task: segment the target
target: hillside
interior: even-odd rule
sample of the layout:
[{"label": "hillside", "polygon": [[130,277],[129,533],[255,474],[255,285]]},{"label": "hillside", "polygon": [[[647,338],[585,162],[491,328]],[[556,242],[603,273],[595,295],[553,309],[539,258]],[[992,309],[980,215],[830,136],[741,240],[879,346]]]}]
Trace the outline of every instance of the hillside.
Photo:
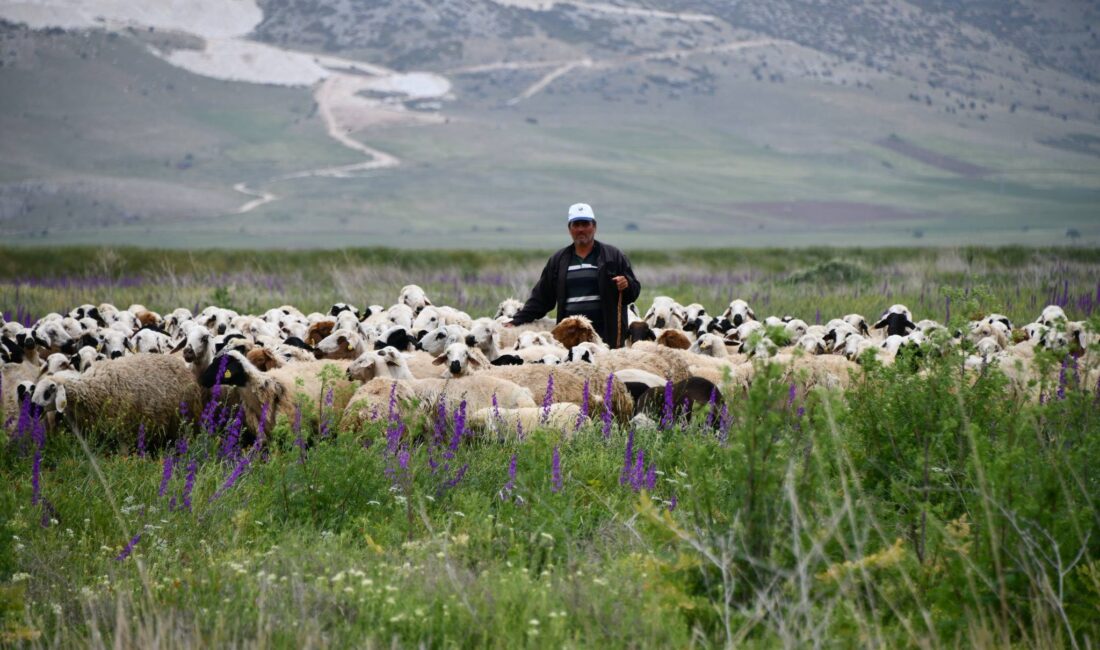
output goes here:
[{"label": "hillside", "polygon": [[220,0],[207,0],[197,17],[153,12],[130,16],[85,0],[83,14],[40,16],[23,5],[0,5],[0,24],[0,129],[0,234],[15,244],[148,243],[165,246],[288,246],[543,247],[562,234],[558,214],[577,199],[595,204],[603,236],[629,247],[761,245],[1002,244],[1100,243],[1100,114],[1096,110],[1097,10],[1087,3],[897,2],[676,2],[558,3],[545,0],[354,2],[261,1],[253,10],[238,2],[219,24]]}]

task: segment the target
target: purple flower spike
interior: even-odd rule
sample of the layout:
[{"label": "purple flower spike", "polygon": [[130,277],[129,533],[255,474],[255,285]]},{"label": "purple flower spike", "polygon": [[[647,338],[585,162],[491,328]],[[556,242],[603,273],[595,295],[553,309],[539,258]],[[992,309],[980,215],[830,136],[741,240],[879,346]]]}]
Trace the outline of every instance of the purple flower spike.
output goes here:
[{"label": "purple flower spike", "polygon": [[168,485],[173,475],[175,459],[173,455],[170,453],[164,457],[162,477],[158,492],[158,497],[164,497],[166,493]]},{"label": "purple flower spike", "polygon": [[723,445],[727,442],[730,428],[732,424],[732,417],[731,417],[728,409],[728,405],[723,404],[719,420],[719,440]]},{"label": "purple flower spike", "polygon": [[708,401],[707,414],[705,421],[705,426],[708,430],[713,427],[717,416],[717,397],[718,393],[716,385],[712,390]]},{"label": "purple flower spike", "polygon": [[581,409],[575,425],[574,430],[579,430],[588,415],[590,407],[590,389],[589,380],[586,379],[583,386]]},{"label": "purple flower spike", "polygon": [[674,511],[678,505],[678,501],[677,497],[674,492],[669,499],[668,508],[669,511]]},{"label": "purple flower spike", "polygon": [[643,487],[645,478],[645,469],[644,460],[645,454],[644,450],[637,450],[634,465],[631,475],[631,485],[636,492]]},{"label": "purple flower spike", "polygon": [[137,438],[137,451],[139,458],[146,458],[145,437],[146,433],[144,423],[139,423]]},{"label": "purple flower spike", "polygon": [[554,385],[554,377],[551,372],[548,376],[547,386],[542,405],[542,413],[540,417],[540,423],[544,424],[548,421],[552,403],[553,403]]},{"label": "purple flower spike", "polygon": [[666,430],[672,426],[674,419],[673,384],[670,377],[666,382],[664,393],[664,403],[662,415],[659,425],[659,429]]},{"label": "purple flower spike", "polygon": [[789,389],[787,403],[787,407],[790,408],[793,404],[796,398],[797,394],[797,388],[795,383],[791,382]]},{"label": "purple flower spike", "polygon": [[114,559],[119,562],[123,561],[131,555],[135,547],[142,537],[142,533],[138,533],[129,541],[125,547]]},{"label": "purple flower spike", "polygon": [[603,435],[605,439],[610,437],[612,425],[612,402],[614,375],[613,373],[608,375],[605,388],[604,397],[604,406],[602,414],[603,424]]},{"label": "purple flower spike", "polygon": [[193,489],[197,471],[197,462],[193,460],[188,464],[184,488],[182,496],[182,508],[191,511],[191,494]]},{"label": "purple flower spike", "polygon": [[507,500],[514,489],[515,483],[517,464],[517,454],[513,454],[510,460],[508,472],[508,480],[501,490],[499,495],[502,500]]},{"label": "purple flower spike", "polygon": [[620,485],[625,485],[630,482],[635,432],[632,426],[628,431],[628,437],[624,454],[624,461],[620,476]]},{"label": "purple flower spike", "polygon": [[[251,459],[250,455],[242,455],[238,463],[234,469],[218,491],[210,497],[211,502],[221,497],[226,492],[233,487],[250,463]],[[185,506],[189,504],[185,503]]]}]

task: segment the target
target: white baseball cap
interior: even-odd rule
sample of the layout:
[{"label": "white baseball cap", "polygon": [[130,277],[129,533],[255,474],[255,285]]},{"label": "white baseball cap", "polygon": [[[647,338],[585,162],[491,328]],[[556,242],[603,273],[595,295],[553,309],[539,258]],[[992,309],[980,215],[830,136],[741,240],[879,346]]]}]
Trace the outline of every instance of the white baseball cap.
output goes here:
[{"label": "white baseball cap", "polygon": [[595,220],[594,212],[589,204],[583,203],[577,203],[570,206],[568,210],[568,216],[567,225],[578,220]]}]

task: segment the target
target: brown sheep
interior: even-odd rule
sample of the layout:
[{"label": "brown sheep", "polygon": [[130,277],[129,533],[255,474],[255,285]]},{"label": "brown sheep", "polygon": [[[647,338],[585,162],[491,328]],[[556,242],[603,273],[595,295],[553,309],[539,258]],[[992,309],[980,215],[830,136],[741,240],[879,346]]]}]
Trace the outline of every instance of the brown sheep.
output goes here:
[{"label": "brown sheep", "polygon": [[603,341],[588,318],[584,316],[571,316],[562,320],[551,332],[554,338],[560,342],[567,350],[582,342],[591,342],[603,345]]},{"label": "brown sheep", "polygon": [[657,338],[656,344],[674,349],[687,350],[691,347],[691,341],[682,331],[669,329],[663,331]]}]

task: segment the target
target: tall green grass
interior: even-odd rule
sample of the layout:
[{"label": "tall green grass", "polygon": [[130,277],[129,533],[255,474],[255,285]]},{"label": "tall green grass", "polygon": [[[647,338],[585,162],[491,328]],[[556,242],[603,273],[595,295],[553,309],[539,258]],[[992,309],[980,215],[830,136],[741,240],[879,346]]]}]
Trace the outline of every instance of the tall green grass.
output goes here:
[{"label": "tall green grass", "polygon": [[[193,310],[213,303],[257,313],[289,302],[306,312],[325,311],[335,302],[391,305],[404,284],[421,284],[436,303],[451,304],[477,317],[492,314],[501,299],[527,297],[551,251],[406,251],[379,248],[326,251],[180,251],[122,248],[6,249],[0,250],[0,310],[41,316],[52,311],[65,312],[80,304],[109,301],[124,307],[135,302],[164,313],[181,306]],[[759,314],[794,315],[811,323],[857,311],[872,319],[892,304],[905,303],[918,318],[945,319],[947,290],[958,289],[976,311],[998,311],[1021,323],[1034,320],[1044,305],[1063,302],[1072,319],[1084,318],[1099,301],[1100,250],[1089,248],[1034,249],[1011,247],[943,249],[845,249],[761,250],[757,249],[628,251],[643,288],[639,304],[643,312],[655,296],[668,295],[686,304],[699,301],[713,314],[720,313],[733,298],[748,299]]]},{"label": "tall green grass", "polygon": [[[961,356],[950,356],[889,367],[869,365],[845,394],[786,382],[779,369],[762,366],[750,388],[725,393],[729,413],[708,429],[705,411],[664,431],[648,426],[634,431],[631,450],[656,471],[652,490],[622,484],[637,459],[625,456],[628,432],[617,425],[606,438],[598,420],[574,432],[542,429],[500,439],[487,435],[465,437],[448,458],[447,443],[435,444],[433,414],[405,410],[405,438],[389,437],[386,417],[299,450],[292,424],[283,420],[233,486],[224,488],[236,462],[218,459],[224,440],[191,431],[188,457],[197,465],[190,510],[169,507],[182,499],[185,478],[178,472],[158,498],[166,449],[143,456],[111,443],[116,431],[92,439],[88,447],[67,432],[47,436],[41,484],[47,506],[31,506],[31,457],[24,443],[8,442],[0,467],[0,579],[4,644],[82,646],[269,646],[684,647],[869,646],[892,647],[1090,647],[1100,633],[1099,426],[1096,388],[1054,371],[1042,403],[1023,403],[1006,393],[1000,372],[961,373]],[[562,488],[554,491],[552,470],[554,450],[560,453]],[[517,465],[513,490],[505,490],[513,454]],[[117,558],[137,533],[142,535],[128,557]],[[450,417],[440,435],[448,441],[455,425]]]}]

